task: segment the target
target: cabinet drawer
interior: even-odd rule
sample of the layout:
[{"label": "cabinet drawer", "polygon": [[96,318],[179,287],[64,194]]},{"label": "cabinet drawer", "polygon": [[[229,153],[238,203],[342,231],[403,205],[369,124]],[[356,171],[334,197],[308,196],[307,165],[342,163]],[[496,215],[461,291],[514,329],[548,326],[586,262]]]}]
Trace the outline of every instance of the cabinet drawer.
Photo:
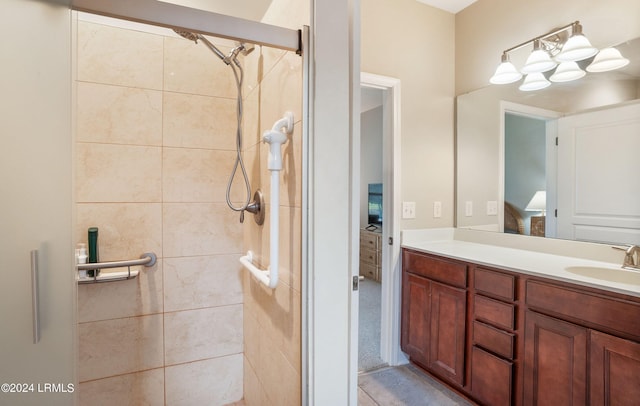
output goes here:
[{"label": "cabinet drawer", "polygon": [[359,276],[364,276],[370,279],[374,280],[378,280],[378,267],[377,267],[373,265],[360,263],[359,272]]},{"label": "cabinet drawer", "polygon": [[476,347],[473,347],[471,358],[471,391],[473,395],[487,405],[498,406],[503,405],[507,406],[512,404],[513,366],[512,362],[503,360]]},{"label": "cabinet drawer", "polygon": [[372,233],[361,232],[360,235],[360,242],[361,248],[366,248],[374,250],[378,249],[380,236]]},{"label": "cabinet drawer", "polygon": [[515,284],[516,276],[497,272],[481,268],[476,268],[474,276],[474,287],[476,291],[484,293],[494,297],[508,301],[515,301]]},{"label": "cabinet drawer", "polygon": [[476,319],[481,320],[502,328],[513,330],[515,318],[514,319],[515,309],[514,305],[504,303],[477,295],[474,298],[474,315]]},{"label": "cabinet drawer", "polygon": [[473,343],[476,345],[509,359],[513,359],[515,335],[498,329],[478,321],[473,321]]},{"label": "cabinet drawer", "polygon": [[416,274],[457,287],[466,288],[467,284],[467,268],[466,264],[442,259],[408,250],[403,250],[403,267],[408,272]]},{"label": "cabinet drawer", "polygon": [[582,292],[569,288],[545,283],[529,279],[526,286],[526,303],[530,308],[564,317],[569,320],[574,320],[580,324],[594,327],[598,329],[631,336],[636,340],[640,340],[640,304],[635,303],[620,299],[611,298],[596,293]]},{"label": "cabinet drawer", "polygon": [[361,249],[360,252],[360,262],[376,266],[379,264],[378,259],[378,252],[374,250],[366,249]]}]

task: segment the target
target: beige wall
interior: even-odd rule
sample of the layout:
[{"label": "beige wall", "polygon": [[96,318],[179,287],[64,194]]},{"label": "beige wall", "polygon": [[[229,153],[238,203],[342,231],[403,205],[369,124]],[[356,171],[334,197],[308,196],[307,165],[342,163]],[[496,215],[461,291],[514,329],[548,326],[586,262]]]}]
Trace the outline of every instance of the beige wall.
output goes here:
[{"label": "beige wall", "polygon": [[253,190],[262,189],[266,204],[266,217],[264,225],[258,226],[249,214],[244,224],[244,248],[255,253],[254,262],[265,268],[269,265],[270,235],[270,172],[266,169],[269,145],[260,142],[262,132],[268,129],[289,110],[294,113],[294,130],[283,148],[283,169],[280,173],[279,248],[279,283],[273,291],[261,284],[247,272],[244,272],[244,373],[245,401],[247,405],[301,405],[301,212],[302,96],[302,58],[294,53],[258,47],[246,60],[247,70],[251,72],[262,72],[258,76],[259,85],[248,91],[246,114],[261,118],[259,128],[245,132],[245,156]]},{"label": "beige wall", "polygon": [[600,48],[617,44],[640,35],[640,3],[636,0],[569,0],[560,2],[552,0],[521,1],[503,0],[480,0],[455,15],[456,89],[454,94],[459,95],[488,85],[488,81],[499,63],[502,51],[527,40],[577,20],[582,22],[584,33],[596,48]]},{"label": "beige wall", "polygon": [[[453,226],[453,192],[453,172],[454,46],[454,15],[425,5],[413,0],[361,0],[361,71],[397,78],[401,80],[401,109],[402,155],[401,169],[402,201],[416,201],[416,219],[402,221],[401,229]],[[442,201],[442,218],[433,218],[433,201]]]},{"label": "beige wall", "polygon": [[[80,404],[160,404],[175,405],[202,404],[220,405],[240,400],[243,395],[243,316],[242,269],[237,259],[243,250],[242,228],[236,215],[225,205],[225,184],[234,159],[235,89],[230,70],[205,47],[176,37],[169,30],[163,35],[82,22],[78,24],[76,183],[77,235],[86,241],[87,226],[99,226],[100,260],[137,258],[144,252],[154,251],[158,256],[158,264],[131,281],[79,286],[78,296]],[[235,200],[242,196],[234,189]]]}]

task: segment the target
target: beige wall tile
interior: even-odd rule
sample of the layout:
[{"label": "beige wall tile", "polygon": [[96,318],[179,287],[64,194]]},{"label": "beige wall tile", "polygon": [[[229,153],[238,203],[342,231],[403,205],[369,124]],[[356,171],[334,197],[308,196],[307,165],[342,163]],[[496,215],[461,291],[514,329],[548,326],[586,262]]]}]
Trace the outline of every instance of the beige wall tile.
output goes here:
[{"label": "beige wall tile", "polygon": [[164,314],[165,332],[165,364],[170,365],[233,354],[242,353],[243,337],[242,304],[166,313]]},{"label": "beige wall tile", "polygon": [[161,147],[155,147],[106,144],[77,143],[77,167],[76,186],[78,202],[161,202]]},{"label": "beige wall tile", "polygon": [[293,52],[287,52],[269,71],[265,70],[264,80],[261,83],[261,107],[260,116],[263,129],[271,128],[274,122],[282,117],[285,111],[293,111],[295,122],[299,122],[302,118],[302,58]]},{"label": "beige wall tile", "polygon": [[234,254],[232,255],[225,255],[173,258],[168,258],[163,262],[164,272],[164,308],[166,312],[242,303],[243,299],[242,286],[242,277],[243,269],[238,259],[240,255]]},{"label": "beige wall tile", "polygon": [[163,144],[166,146],[196,148],[234,150],[235,152],[237,120],[235,99],[229,99],[195,95],[165,92],[163,106]]},{"label": "beige wall tile", "polygon": [[212,406],[223,405],[240,400],[243,396],[243,366],[242,353],[233,355],[168,367],[165,371],[166,406],[197,406],[208,405]]},{"label": "beige wall tile", "polygon": [[246,405],[268,405],[270,404],[268,400],[264,389],[256,373],[245,356],[244,363],[244,397]]},{"label": "beige wall tile", "polygon": [[157,35],[85,22],[78,22],[78,44],[77,55],[78,67],[77,76],[80,81],[103,83],[150,89],[162,89],[163,60],[163,37]]},{"label": "beige wall tile", "polygon": [[[110,283],[85,284],[78,286],[78,322],[86,322],[161,313],[163,309],[163,278],[160,259],[153,267],[132,267],[132,270],[136,269],[140,270],[138,277],[134,279]],[[126,271],[128,268],[117,268],[112,271]],[[112,270],[107,269],[100,272],[106,273]]]},{"label": "beige wall tile", "polygon": [[90,142],[162,146],[162,92],[154,90],[81,82],[77,82],[77,141]]},{"label": "beige wall tile", "polygon": [[[220,59],[200,41],[196,44],[191,41],[181,38],[172,38],[166,37],[164,41],[164,62],[165,66],[164,75],[164,82],[165,90],[177,92],[222,97],[234,99],[237,97],[236,83],[232,69]],[[217,44],[213,39],[212,41],[226,56],[232,48]]]},{"label": "beige wall tile", "polygon": [[243,102],[243,149],[251,148],[253,146],[261,142],[262,138],[262,132],[268,128],[260,128],[259,121],[259,91],[256,89],[246,96]]},{"label": "beige wall tile", "polygon": [[122,406],[160,406],[164,405],[164,368],[160,368],[140,372],[86,382],[79,385],[78,392],[79,400],[78,404],[82,406],[111,406],[115,405]]},{"label": "beige wall tile", "polygon": [[[227,183],[235,162],[236,156],[235,151],[210,150],[179,148],[163,148],[162,180],[163,201],[168,202],[226,202]],[[238,166],[237,176],[231,187],[231,201],[238,201],[246,199],[246,188],[242,179],[241,170]]]},{"label": "beige wall tile", "polygon": [[77,205],[76,235],[81,239],[77,242],[87,242],[87,229],[94,226],[99,228],[98,244],[99,248],[100,260],[107,261],[139,258],[144,252],[154,252],[160,259],[162,255],[162,205],[158,203],[88,203]]},{"label": "beige wall tile", "polygon": [[173,257],[238,253],[242,252],[242,228],[237,214],[229,209],[226,204],[218,203],[164,203],[163,208],[163,248],[165,257]]},{"label": "beige wall tile", "polygon": [[162,315],[144,316],[78,324],[78,341],[79,360],[78,377],[81,382],[163,366],[163,326]]},{"label": "beige wall tile", "polygon": [[[262,404],[273,405],[287,405],[296,406],[301,404],[301,376],[278,349],[277,344],[270,336],[263,335],[259,341],[260,353],[260,357],[253,359],[247,358],[249,364],[257,377],[261,388],[264,388],[267,402]],[[252,394],[247,393],[247,401]],[[252,404],[248,400],[247,404]]]}]

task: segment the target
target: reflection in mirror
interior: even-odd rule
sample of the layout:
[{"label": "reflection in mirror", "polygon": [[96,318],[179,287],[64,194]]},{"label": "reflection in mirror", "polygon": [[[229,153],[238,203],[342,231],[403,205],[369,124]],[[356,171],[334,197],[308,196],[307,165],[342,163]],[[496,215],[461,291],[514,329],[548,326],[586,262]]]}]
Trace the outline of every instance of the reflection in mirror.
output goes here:
[{"label": "reflection in mirror", "polygon": [[[589,74],[577,81],[556,84],[543,90],[528,92],[518,90],[519,83],[486,87],[457,97],[456,157],[457,173],[456,226],[486,230],[611,243],[640,243],[640,191],[637,180],[619,180],[627,175],[640,173],[640,100],[640,38],[615,46],[631,63],[618,71]],[[546,190],[546,212],[525,210],[536,193]],[[529,53],[523,49],[521,54],[510,55],[516,66],[521,66]],[[491,209],[497,202],[498,210],[495,214]]]}]

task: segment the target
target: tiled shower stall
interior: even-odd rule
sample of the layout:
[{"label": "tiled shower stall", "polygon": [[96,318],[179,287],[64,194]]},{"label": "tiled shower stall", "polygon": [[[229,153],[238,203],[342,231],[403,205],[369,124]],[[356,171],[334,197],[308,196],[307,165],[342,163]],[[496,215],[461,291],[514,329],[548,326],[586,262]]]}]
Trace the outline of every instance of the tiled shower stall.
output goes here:
[{"label": "tiled shower stall", "polygon": [[[251,278],[237,260],[250,248],[257,256],[257,263],[269,265],[269,217],[263,226],[256,225],[249,213],[241,225],[238,214],[226,207],[225,188],[235,160],[236,88],[231,70],[202,44],[195,44],[173,34],[171,30],[101,21],[81,15],[77,24],[75,149],[76,235],[79,242],[86,242],[88,226],[99,227],[100,260],[136,259],[144,252],[156,252],[159,261],[153,268],[144,268],[135,280],[79,286],[78,293],[78,369],[80,405],[116,404],[121,405],[221,405],[243,400],[248,405],[298,405],[301,401],[301,273],[302,57],[290,52],[258,46],[241,60],[245,69],[243,154],[253,191],[260,187],[269,203],[269,173],[266,168],[268,145],[261,144],[259,136],[287,111],[295,112],[295,131],[283,148],[280,197],[280,284],[272,291]],[[238,205],[244,198],[244,186],[238,177],[230,194]],[[226,53],[235,45],[228,40],[213,41]]]}]

